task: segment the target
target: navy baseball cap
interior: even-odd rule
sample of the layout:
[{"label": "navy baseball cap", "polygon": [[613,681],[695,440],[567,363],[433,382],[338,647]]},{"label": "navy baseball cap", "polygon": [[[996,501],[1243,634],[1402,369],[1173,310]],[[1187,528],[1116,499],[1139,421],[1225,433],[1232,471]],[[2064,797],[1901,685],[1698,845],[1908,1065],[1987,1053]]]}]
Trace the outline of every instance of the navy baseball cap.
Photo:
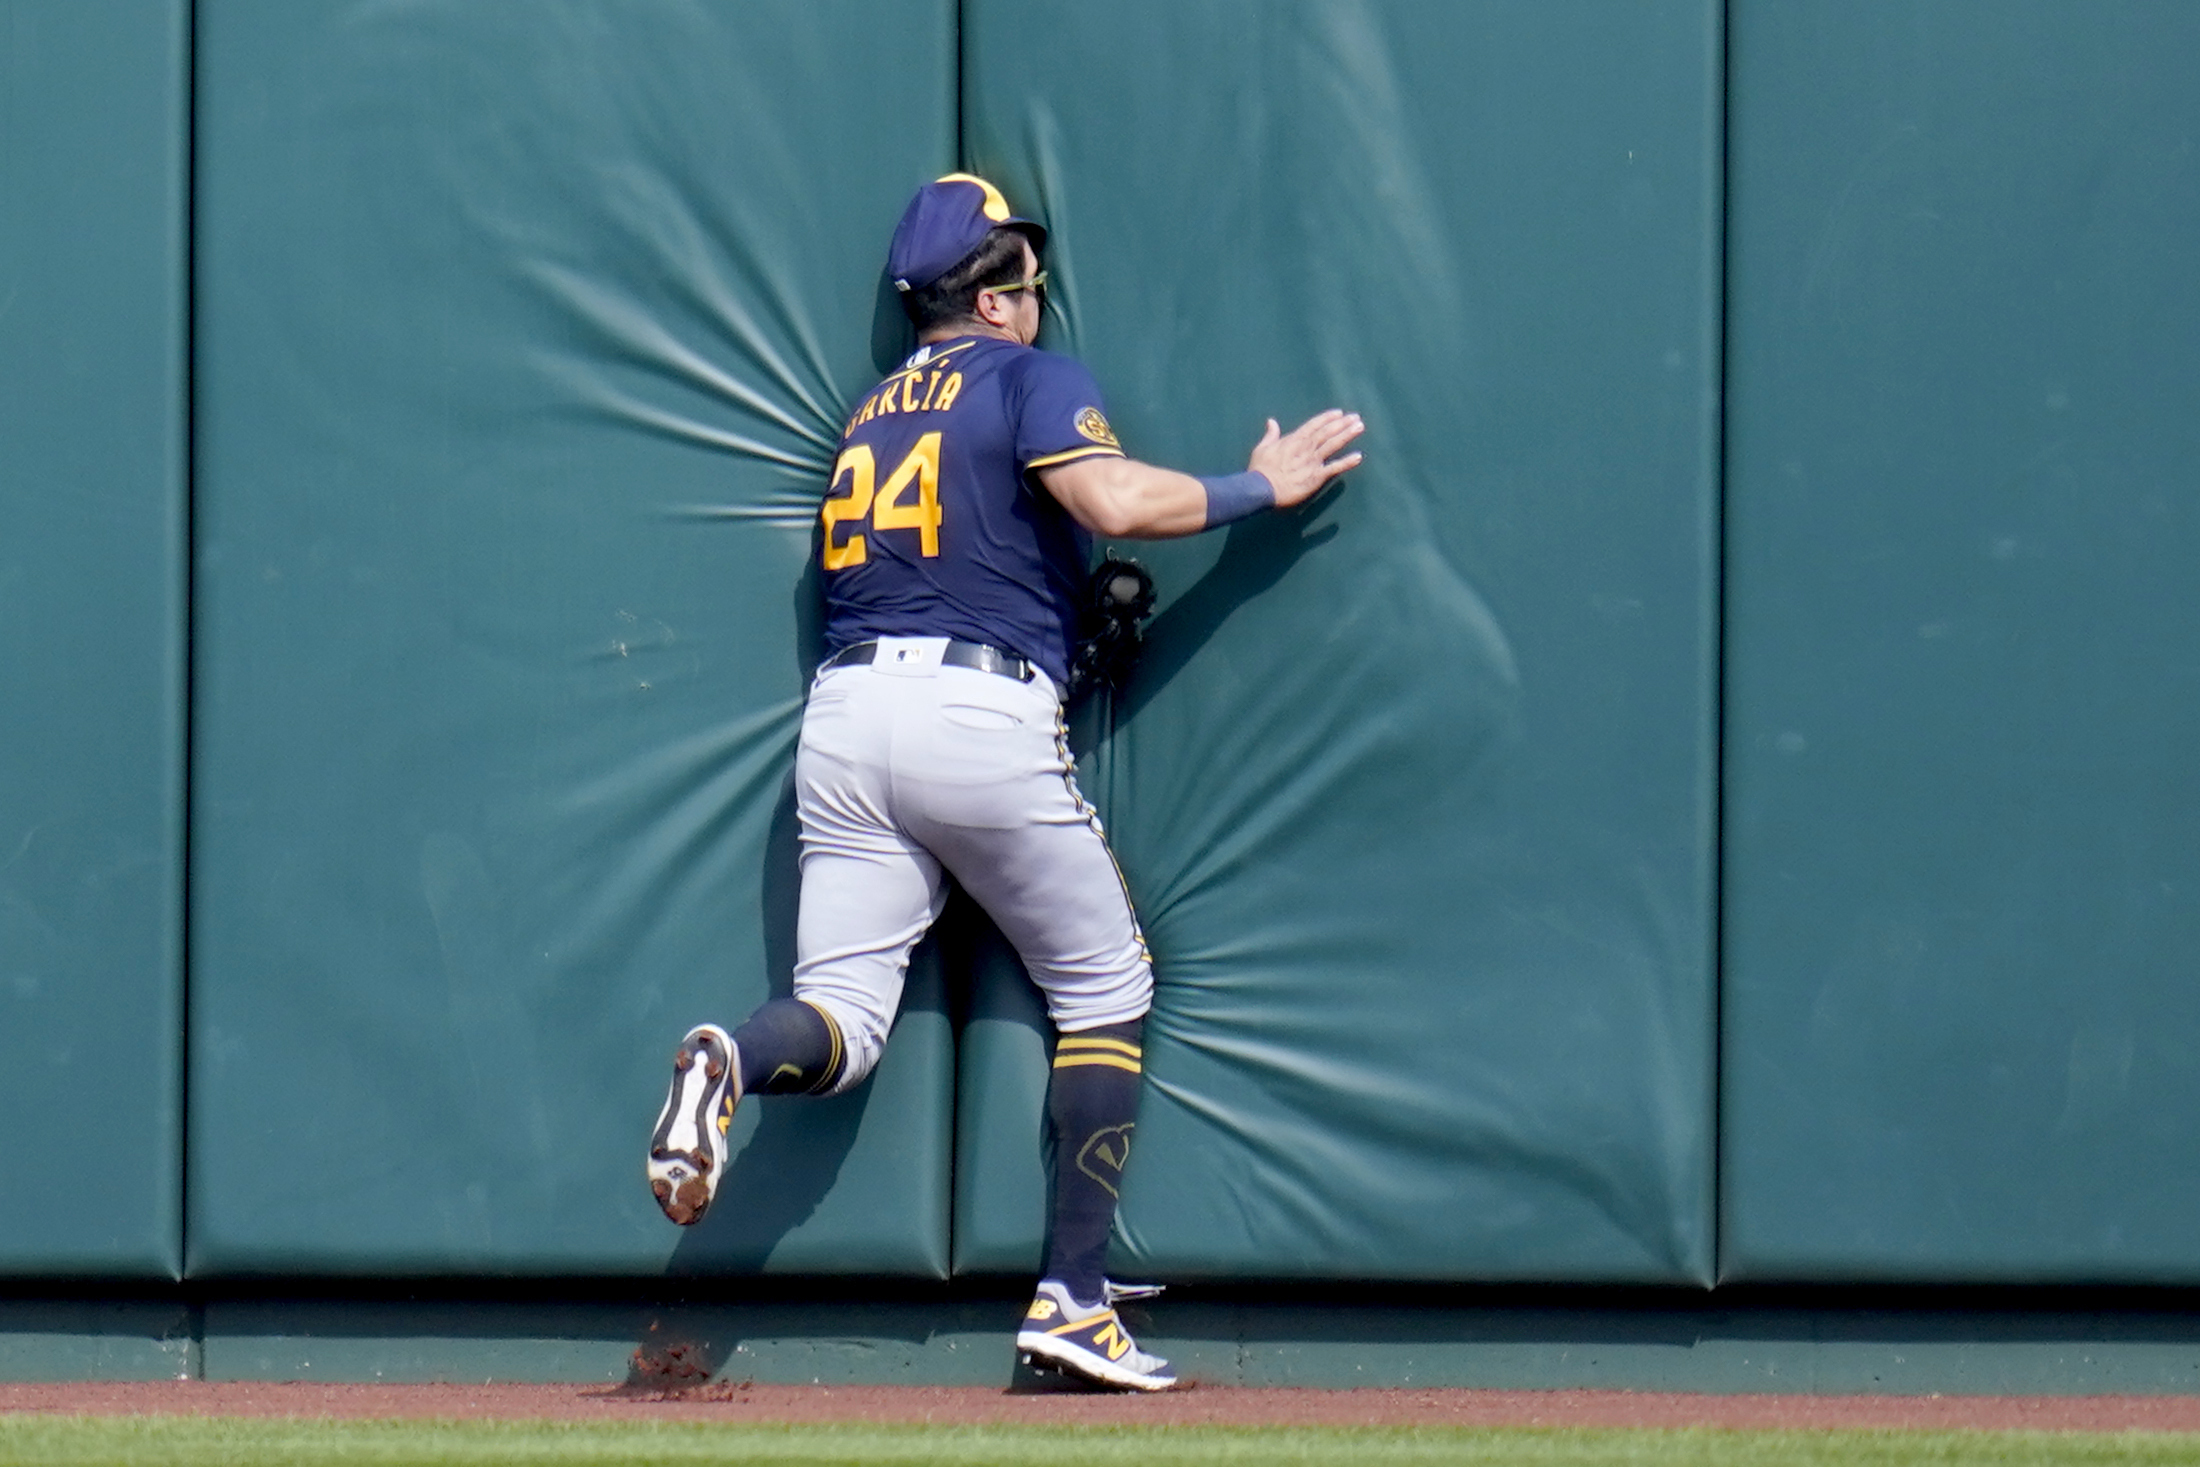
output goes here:
[{"label": "navy baseball cap", "polygon": [[901,219],[889,248],[888,273],[898,291],[906,292],[933,284],[978,247],[990,230],[1007,224],[1029,232],[1035,250],[1043,247],[1047,233],[1041,225],[1012,214],[1003,195],[993,184],[971,174],[949,174],[919,189]]}]

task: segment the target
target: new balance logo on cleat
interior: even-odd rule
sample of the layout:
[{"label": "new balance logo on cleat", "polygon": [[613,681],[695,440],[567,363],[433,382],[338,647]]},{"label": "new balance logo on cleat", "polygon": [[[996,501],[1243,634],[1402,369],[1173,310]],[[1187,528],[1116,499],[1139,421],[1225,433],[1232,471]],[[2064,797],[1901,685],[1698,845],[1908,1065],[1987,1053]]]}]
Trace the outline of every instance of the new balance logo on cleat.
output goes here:
[{"label": "new balance logo on cleat", "polygon": [[676,1224],[690,1225],[699,1220],[714,1198],[729,1159],[727,1134],[741,1094],[737,1053],[729,1034],[718,1026],[706,1024],[689,1031],[676,1051],[670,1091],[651,1139],[647,1169],[652,1194],[667,1217]]},{"label": "new balance logo on cleat", "polygon": [[1156,1391],[1170,1389],[1177,1383],[1164,1360],[1139,1350],[1113,1308],[1105,1302],[1080,1306],[1058,1280],[1042,1281],[1016,1340],[1016,1347],[1035,1365],[1047,1366],[1117,1388]]}]

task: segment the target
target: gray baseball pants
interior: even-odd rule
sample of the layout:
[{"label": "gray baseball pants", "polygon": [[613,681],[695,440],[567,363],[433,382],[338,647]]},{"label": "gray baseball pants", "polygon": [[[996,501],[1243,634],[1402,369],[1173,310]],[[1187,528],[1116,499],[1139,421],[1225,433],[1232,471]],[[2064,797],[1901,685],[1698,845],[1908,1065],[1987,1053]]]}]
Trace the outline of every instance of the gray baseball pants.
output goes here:
[{"label": "gray baseball pants", "polygon": [[1137,1020],[1151,1007],[1152,973],[1145,943],[1098,818],[1076,787],[1058,693],[1043,672],[1029,682],[940,663],[947,638],[881,638],[875,662],[825,670],[808,697],[795,768],[802,864],[794,995],[826,1011],[841,1029],[846,1059],[834,1093],[857,1084],[877,1062],[901,998],[910,951],[943,909],[947,872],[984,908],[1021,957],[1061,1033]]}]

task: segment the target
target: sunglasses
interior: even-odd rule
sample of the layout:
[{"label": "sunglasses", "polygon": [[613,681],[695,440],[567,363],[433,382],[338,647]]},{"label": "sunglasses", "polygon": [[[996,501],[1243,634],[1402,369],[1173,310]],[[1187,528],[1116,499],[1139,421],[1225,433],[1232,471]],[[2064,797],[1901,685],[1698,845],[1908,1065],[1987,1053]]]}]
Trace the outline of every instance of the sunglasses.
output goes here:
[{"label": "sunglasses", "polygon": [[1028,280],[1018,283],[989,287],[996,294],[1011,293],[1028,289],[1034,291],[1043,304],[1048,280],[1048,271],[1041,270]]}]

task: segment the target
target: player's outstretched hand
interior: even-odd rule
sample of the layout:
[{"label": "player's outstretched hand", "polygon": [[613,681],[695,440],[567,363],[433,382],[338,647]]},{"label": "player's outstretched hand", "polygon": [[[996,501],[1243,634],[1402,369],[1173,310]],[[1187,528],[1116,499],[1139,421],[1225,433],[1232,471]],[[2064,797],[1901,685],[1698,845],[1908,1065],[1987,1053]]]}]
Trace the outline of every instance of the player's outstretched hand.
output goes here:
[{"label": "player's outstretched hand", "polygon": [[1336,456],[1365,430],[1360,416],[1333,408],[1315,416],[1287,434],[1282,433],[1276,420],[1268,420],[1265,434],[1252,450],[1249,467],[1263,474],[1274,489],[1277,508],[1291,507],[1307,500],[1335,477],[1357,466],[1364,456],[1358,451]]}]

